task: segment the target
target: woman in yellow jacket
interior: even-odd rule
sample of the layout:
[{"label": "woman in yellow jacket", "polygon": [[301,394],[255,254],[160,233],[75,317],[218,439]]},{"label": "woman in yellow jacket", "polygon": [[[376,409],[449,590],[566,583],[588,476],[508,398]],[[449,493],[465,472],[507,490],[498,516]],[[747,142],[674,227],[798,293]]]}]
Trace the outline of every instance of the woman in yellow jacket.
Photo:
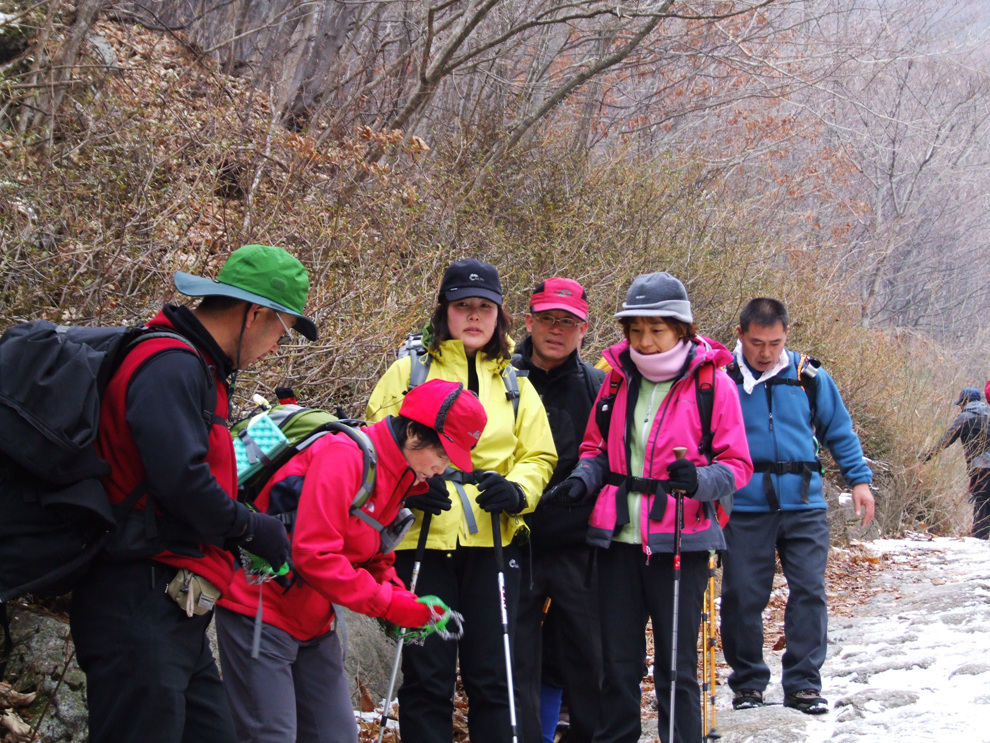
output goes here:
[{"label": "woman in yellow jacket", "polygon": [[448,743],[452,738],[453,700],[458,664],[469,702],[469,732],[472,743],[512,741],[512,732],[497,571],[491,516],[498,513],[504,554],[506,597],[511,637],[519,591],[518,545],[528,533],[521,515],[533,511],[557,461],[556,453],[546,413],[538,394],[524,377],[517,378],[518,401],[512,401],[511,384],[506,385],[512,343],[508,335],[510,320],[502,307],[502,293],[497,269],[488,263],[470,259],[453,262],[444,273],[436,307],[424,338],[427,354],[402,357],[389,368],[371,395],[366,416],[371,422],[396,413],[409,386],[413,362],[428,366],[426,378],[460,382],[479,396],[489,420],[472,455],[476,473],[466,477],[455,471],[431,478],[429,493],[408,498],[405,505],[418,510],[417,523],[395,551],[395,567],[400,577],[409,581],[423,512],[433,514],[417,586],[420,593],[436,595],[464,617],[464,635],[457,644],[431,637],[421,646],[406,645],[403,650],[403,682],[398,693],[401,738],[419,743]]}]

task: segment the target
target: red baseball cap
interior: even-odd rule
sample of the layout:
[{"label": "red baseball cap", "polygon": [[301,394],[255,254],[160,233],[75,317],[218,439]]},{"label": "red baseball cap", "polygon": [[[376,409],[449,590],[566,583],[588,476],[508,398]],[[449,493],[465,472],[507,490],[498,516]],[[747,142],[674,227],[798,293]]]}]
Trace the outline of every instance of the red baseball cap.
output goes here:
[{"label": "red baseball cap", "polygon": [[530,301],[530,305],[533,312],[542,312],[550,310],[563,310],[575,315],[583,321],[587,321],[588,305],[584,288],[576,281],[564,278],[554,277],[539,284],[534,291]]},{"label": "red baseball cap", "polygon": [[417,386],[407,392],[400,408],[399,414],[431,428],[437,432],[444,449],[452,463],[464,472],[470,472],[474,469],[471,457],[471,449],[477,444],[487,422],[487,415],[478,398],[461,384],[435,378]]}]

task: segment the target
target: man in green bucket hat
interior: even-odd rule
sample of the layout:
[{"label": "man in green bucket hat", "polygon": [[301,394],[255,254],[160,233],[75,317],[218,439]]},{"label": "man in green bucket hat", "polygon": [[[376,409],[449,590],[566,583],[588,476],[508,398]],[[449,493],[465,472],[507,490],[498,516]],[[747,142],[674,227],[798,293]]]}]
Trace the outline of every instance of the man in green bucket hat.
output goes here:
[{"label": "man in green bucket hat", "polygon": [[86,673],[91,743],[178,743],[189,740],[235,743],[236,735],[206,633],[215,599],[228,587],[234,572],[234,554],[243,549],[277,567],[286,563],[291,549],[282,522],[238,504],[235,458],[227,423],[230,390],[237,373],[276,351],[294,329],[310,340],[316,340],[316,325],[303,314],[310,281],[302,264],[282,248],[251,244],[232,252],[215,280],[177,272],[174,285],[184,295],[203,298],[195,308],[168,304],[147,326],[161,333],[134,345],[108,383],[103,397],[96,447],[113,471],[102,481],[113,503],[137,503],[121,521],[105,553],[73,592],[70,619],[79,664]]}]

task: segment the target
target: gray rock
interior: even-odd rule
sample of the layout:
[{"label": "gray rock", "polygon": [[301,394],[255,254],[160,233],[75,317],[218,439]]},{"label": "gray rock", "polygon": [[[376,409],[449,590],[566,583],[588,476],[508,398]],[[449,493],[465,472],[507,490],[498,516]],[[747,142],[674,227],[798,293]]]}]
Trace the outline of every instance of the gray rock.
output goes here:
[{"label": "gray rock", "polygon": [[[5,680],[20,691],[39,691],[37,700],[21,714],[29,724],[38,726],[38,740],[48,743],[86,743],[88,738],[85,675],[77,665],[67,622],[51,614],[12,603],[8,606],[14,647]],[[380,705],[385,696],[393,660],[395,643],[385,635],[378,621],[344,609],[347,649],[345,668],[356,709],[360,706],[359,682],[367,689],[375,705]],[[214,654],[217,658],[215,632],[212,624],[209,631]]]},{"label": "gray rock", "polygon": [[6,676],[7,682],[20,691],[38,691],[38,698],[22,715],[27,723],[37,727],[39,739],[48,743],[85,743],[88,738],[86,721],[85,676],[76,664],[74,648],[69,637],[68,624],[63,620],[49,614],[32,611],[12,603],[8,608],[14,645]]},{"label": "gray rock", "polygon": [[971,676],[980,675],[984,673],[990,672],[990,662],[980,661],[964,664],[949,674],[950,679],[958,675],[965,676]]},{"label": "gray rock", "polygon": [[897,690],[868,689],[838,700],[834,705],[837,721],[842,722],[866,718],[869,713],[874,713],[880,710],[904,707],[917,703],[921,695],[912,691]]}]

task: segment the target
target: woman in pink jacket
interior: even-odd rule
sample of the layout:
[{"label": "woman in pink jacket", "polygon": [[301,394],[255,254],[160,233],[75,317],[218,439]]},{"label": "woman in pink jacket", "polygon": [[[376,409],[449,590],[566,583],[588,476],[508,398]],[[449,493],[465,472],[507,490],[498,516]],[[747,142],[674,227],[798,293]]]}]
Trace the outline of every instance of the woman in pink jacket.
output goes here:
[{"label": "woman in pink jacket", "polygon": [[[396,576],[391,548],[369,521],[391,524],[408,496],[423,496],[428,492],[427,478],[443,472],[451,462],[464,471],[472,471],[471,451],[485,427],[487,416],[477,397],[457,383],[437,379],[425,383],[408,392],[398,412],[364,429],[377,455],[373,492],[360,509],[353,501],[364,479],[364,456],[358,444],[345,434],[325,435],[288,461],[273,477],[254,503],[261,511],[284,511],[276,504],[299,503],[291,529],[293,571],[287,588],[274,582],[254,585],[239,570],[219,603],[217,626],[224,686],[234,717],[239,740],[245,743],[294,743],[298,741],[357,742],[357,730],[337,634],[333,603],[410,628],[425,626],[431,612]],[[262,592],[263,619],[258,657],[250,657],[260,588]]]},{"label": "woman in pink jacket", "polygon": [[[654,670],[661,741],[669,743],[676,493],[683,493],[674,738],[680,743],[695,743],[702,738],[696,646],[708,573],[708,551],[725,549],[725,542],[715,514],[715,502],[747,484],[752,470],[736,386],[720,369],[733,358],[725,347],[697,335],[686,290],[678,279],[664,272],[636,277],[618,314],[626,339],[603,352],[612,369],[601,389],[581,447],[581,461],[568,478],[544,497],[571,503],[597,496],[589,526],[588,543],[597,546],[605,671],[600,724],[594,736],[595,743],[637,742],[640,737],[640,702],[647,619],[652,622],[655,647]],[[696,391],[699,379],[714,384],[710,446],[704,445]],[[686,447],[685,459],[675,459],[674,447]]]}]

